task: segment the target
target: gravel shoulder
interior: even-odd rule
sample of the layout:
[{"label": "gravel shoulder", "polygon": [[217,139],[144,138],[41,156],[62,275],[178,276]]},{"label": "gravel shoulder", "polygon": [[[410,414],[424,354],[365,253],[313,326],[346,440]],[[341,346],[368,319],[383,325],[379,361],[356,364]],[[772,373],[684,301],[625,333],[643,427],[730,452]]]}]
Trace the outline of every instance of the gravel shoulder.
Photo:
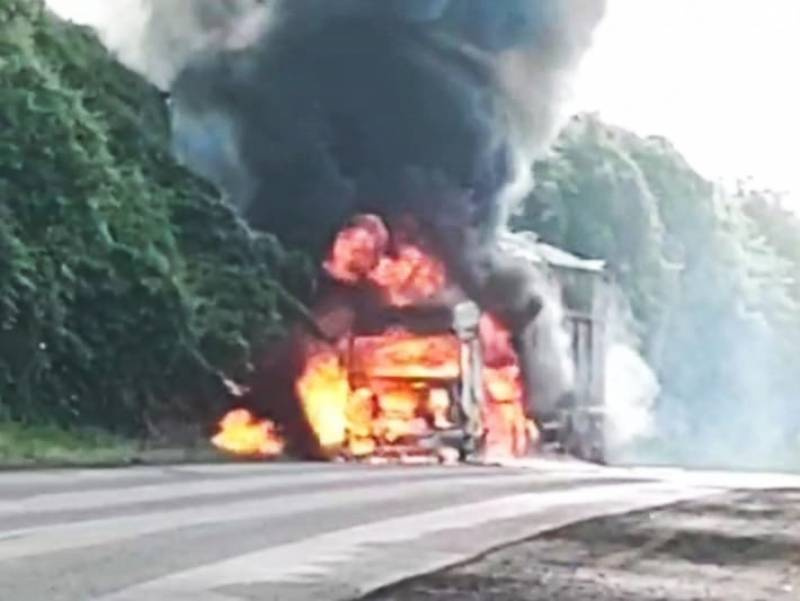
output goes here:
[{"label": "gravel shoulder", "polygon": [[689,601],[704,599],[723,601],[797,601],[800,597],[800,490],[787,491],[741,492],[685,503],[655,511],[595,520],[572,526],[490,554],[474,562],[398,585],[367,597],[368,601]]}]

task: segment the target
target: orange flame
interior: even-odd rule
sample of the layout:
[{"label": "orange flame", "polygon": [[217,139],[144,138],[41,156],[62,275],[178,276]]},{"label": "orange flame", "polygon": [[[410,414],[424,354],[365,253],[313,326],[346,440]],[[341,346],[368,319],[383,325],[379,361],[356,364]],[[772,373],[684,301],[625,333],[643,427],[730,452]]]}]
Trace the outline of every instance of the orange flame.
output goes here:
[{"label": "orange flame", "polygon": [[523,394],[523,389],[520,377],[519,367],[516,365],[507,365],[499,368],[487,367],[484,370],[484,384],[489,397],[493,403],[505,403],[516,404],[520,402]]},{"label": "orange flame", "polygon": [[484,443],[484,453],[487,458],[500,459],[525,456],[531,448],[530,425],[524,414],[521,404],[515,403],[493,403],[489,402],[484,411],[484,417],[486,429],[486,437]]},{"label": "orange flame", "polygon": [[401,307],[411,305],[419,301],[434,297],[438,293],[443,290],[446,284],[446,278],[444,266],[440,261],[426,254],[418,247],[409,243],[400,244],[394,256],[383,256],[377,266],[369,275],[369,279],[381,288],[387,302],[391,305]]},{"label": "orange flame", "polygon": [[359,388],[350,394],[348,401],[346,416],[349,436],[348,445],[348,452],[355,457],[369,456],[375,452],[377,444],[373,436],[374,428],[374,421],[376,409],[374,392],[368,388]]},{"label": "orange flame", "polygon": [[356,218],[351,226],[344,229],[338,234],[324,267],[333,278],[346,283],[355,284],[366,279],[377,266],[381,258],[385,253],[389,243],[389,233],[382,221],[377,217],[369,215],[363,215]]},{"label": "orange flame", "polygon": [[459,358],[459,348],[457,339],[452,335],[429,336],[417,336],[403,330],[393,330],[381,336],[361,337],[355,341],[354,350],[358,363],[357,368],[373,378],[440,379],[456,379],[460,374]]},{"label": "orange flame", "polygon": [[523,401],[523,389],[518,365],[511,364],[499,368],[485,367],[484,372],[484,382],[487,399],[483,414],[486,428],[485,453],[488,457],[497,458],[518,457],[526,454],[529,450],[530,438],[529,422],[525,415]]},{"label": "orange flame", "polygon": [[393,306],[403,307],[434,296],[446,287],[446,271],[442,262],[425,252],[417,245],[410,241],[396,241],[390,249],[390,236],[383,222],[375,216],[365,215],[354,220],[353,224],[340,232],[324,265],[330,275],[341,282],[355,284],[369,281],[380,289],[386,301]]},{"label": "orange flame", "polygon": [[400,384],[382,391],[378,396],[379,416],[375,423],[374,433],[377,439],[381,442],[392,444],[405,438],[424,435],[428,429],[428,425],[425,419],[419,415],[421,399],[419,393],[412,388]]},{"label": "orange flame", "polygon": [[296,385],[297,393],[302,403],[303,409],[321,447],[325,450],[334,450],[342,446],[347,440],[348,425],[347,412],[350,393],[347,373],[335,351],[324,347],[322,350],[311,355],[301,376]]},{"label": "orange flame", "polygon": [[441,430],[445,430],[453,427],[454,425],[451,421],[449,416],[451,403],[450,396],[447,390],[442,388],[434,388],[429,391],[427,404],[427,408],[433,419],[433,423],[436,428]]},{"label": "orange flame", "polygon": [[280,455],[284,449],[285,443],[282,437],[278,434],[275,424],[268,420],[257,420],[247,409],[236,409],[225,415],[219,424],[220,432],[212,438],[212,443],[219,449],[238,456],[249,457],[272,457]]},{"label": "orange flame", "polygon": [[487,401],[483,412],[486,429],[485,453],[488,457],[495,458],[519,457],[528,453],[534,440],[533,434],[539,435],[532,422],[527,419],[525,408],[525,393],[518,357],[513,347],[511,332],[499,320],[487,314],[482,317],[480,324],[480,333],[486,366],[484,370],[484,384]]}]

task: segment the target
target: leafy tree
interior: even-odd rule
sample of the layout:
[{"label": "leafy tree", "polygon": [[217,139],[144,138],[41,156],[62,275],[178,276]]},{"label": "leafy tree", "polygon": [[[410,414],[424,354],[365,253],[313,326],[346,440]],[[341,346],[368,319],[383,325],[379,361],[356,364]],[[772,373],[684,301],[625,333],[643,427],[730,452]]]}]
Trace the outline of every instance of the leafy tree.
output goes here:
[{"label": "leafy tree", "polygon": [[292,297],[287,288],[302,294],[308,282],[304,258],[284,251],[270,236],[253,235],[209,188],[183,171],[169,156],[167,117],[158,92],[116,64],[89,32],[53,19],[36,0],[0,0],[0,414],[16,420],[43,420],[104,426],[127,433],[142,431],[149,420],[163,412],[185,410],[204,418],[220,396],[221,373],[242,374],[259,345],[282,331]]},{"label": "leafy tree", "polygon": [[643,322],[656,322],[663,310],[662,298],[667,282],[669,264],[666,254],[664,225],[658,210],[658,200],[650,188],[641,168],[626,151],[626,132],[608,127],[593,118],[576,118],[555,145],[551,158],[535,165],[536,189],[514,222],[515,227],[531,229],[538,232],[544,240],[583,256],[601,258],[608,261],[613,274],[629,294],[636,317]]}]

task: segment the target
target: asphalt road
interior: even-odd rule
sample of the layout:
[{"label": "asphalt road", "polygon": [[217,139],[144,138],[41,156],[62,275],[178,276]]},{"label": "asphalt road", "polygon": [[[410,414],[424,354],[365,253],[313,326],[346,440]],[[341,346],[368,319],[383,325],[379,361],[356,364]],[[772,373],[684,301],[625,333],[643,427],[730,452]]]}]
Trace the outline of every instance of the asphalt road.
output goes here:
[{"label": "asphalt road", "polygon": [[701,497],[727,488],[798,486],[793,478],[716,475],[644,470],[609,470],[560,462],[539,461],[507,467],[377,467],[313,464],[267,464],[133,468],[116,470],[0,473],[0,600],[5,601],[302,601],[350,600],[398,580],[458,563],[493,548],[590,517],[616,514]]}]

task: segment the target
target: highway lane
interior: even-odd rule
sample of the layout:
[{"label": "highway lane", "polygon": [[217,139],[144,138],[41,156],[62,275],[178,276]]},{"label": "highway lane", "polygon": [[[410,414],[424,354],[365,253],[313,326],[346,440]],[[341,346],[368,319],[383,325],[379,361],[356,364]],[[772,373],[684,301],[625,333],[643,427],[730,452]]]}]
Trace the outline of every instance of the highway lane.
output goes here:
[{"label": "highway lane", "polygon": [[[406,577],[461,561],[484,551],[580,519],[650,507],[713,493],[716,487],[740,486],[728,476],[712,477],[651,470],[610,470],[570,463],[541,461],[502,467],[380,467],[293,463],[131,468],[127,469],[0,473],[0,599],[32,601],[152,601],[345,600]],[[760,484],[776,486],[783,481],[772,478]]]}]

